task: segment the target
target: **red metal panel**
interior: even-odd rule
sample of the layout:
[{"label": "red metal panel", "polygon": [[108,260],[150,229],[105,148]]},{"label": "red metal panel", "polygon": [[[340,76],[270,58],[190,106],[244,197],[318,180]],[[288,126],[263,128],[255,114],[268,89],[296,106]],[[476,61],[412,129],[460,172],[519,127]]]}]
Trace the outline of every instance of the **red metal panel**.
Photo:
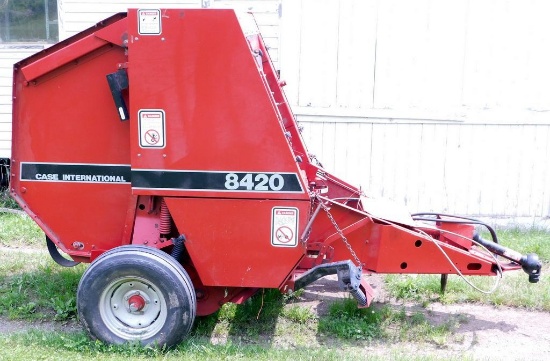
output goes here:
[{"label": "red metal panel", "polygon": [[302,232],[307,220],[309,202],[297,201],[246,200],[186,198],[166,198],[166,202],[179,231],[186,236],[185,245],[202,282],[206,286],[263,287],[278,288],[293,269],[305,252],[305,247],[301,242],[295,247],[276,247],[271,244],[271,220],[273,206],[296,207],[299,211],[299,236]]},{"label": "red metal panel", "polygon": [[[116,183],[84,182],[78,170],[100,165],[113,165],[129,169],[129,124],[119,120],[105,76],[116,70],[116,64],[125,61],[124,49],[117,47],[104,46],[78,58],[78,63],[67,64],[43,75],[34,83],[26,85],[26,76],[19,70],[15,71],[14,99],[13,146],[12,188],[15,196],[35,218],[49,236],[70,254],[89,255],[92,250],[99,249],[105,250],[121,244],[129,236],[125,229],[131,194],[130,181]],[[63,181],[63,174],[52,171],[37,172],[28,179],[22,179],[22,168],[24,164],[45,169],[72,168],[72,181]],[[40,54],[24,61],[27,67],[44,58]],[[84,247],[73,247],[74,242],[81,242]],[[58,179],[46,179],[54,173]],[[71,44],[64,48],[70,51]]]},{"label": "red metal panel", "polygon": [[77,41],[69,47],[65,48],[61,51],[51,54],[24,67],[21,70],[27,81],[33,80],[57,68],[81,57],[84,55],[105,45],[107,42],[96,37],[92,34]]},{"label": "red metal panel", "polygon": [[[306,186],[292,150],[285,136],[282,121],[271,100],[271,93],[265,82],[264,75],[258,68],[254,57],[233,10],[162,10],[162,32],[158,35],[142,35],[138,33],[138,16],[136,10],[130,10],[128,16],[129,28],[129,68],[131,128],[131,161],[133,170],[200,171],[264,174],[268,172],[294,174],[301,186],[299,192],[233,192],[229,190],[182,190],[168,185],[159,190],[158,185],[146,186],[133,185],[135,194],[153,194],[219,197],[308,199]],[[163,147],[140,147],[139,113],[148,109],[163,111],[165,115],[165,138],[162,143]]]},{"label": "red metal panel", "polygon": [[492,258],[473,250],[468,252],[458,248],[450,246],[442,242],[438,243],[442,250],[435,245],[436,240],[430,240],[420,234],[409,233],[390,225],[374,224],[372,231],[362,257],[366,264],[366,269],[379,273],[412,273],[435,274],[457,274],[454,269],[442,252],[445,252],[460,271],[466,275],[486,275],[495,274],[493,267],[494,262]]},{"label": "red metal panel", "polygon": [[127,27],[125,14],[117,14],[84,31],[37,54],[32,57],[33,61],[29,62],[22,62],[22,71],[27,81],[33,80],[85,55],[109,43],[123,46],[127,36],[125,35]]}]

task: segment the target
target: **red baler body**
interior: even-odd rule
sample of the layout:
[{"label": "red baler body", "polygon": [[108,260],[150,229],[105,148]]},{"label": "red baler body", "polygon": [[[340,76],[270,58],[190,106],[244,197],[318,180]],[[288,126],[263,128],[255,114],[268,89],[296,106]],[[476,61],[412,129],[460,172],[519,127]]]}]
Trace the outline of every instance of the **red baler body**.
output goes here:
[{"label": "red baler body", "polygon": [[[392,218],[370,209],[369,202],[359,189],[335,177],[311,161],[261,37],[250,18],[239,19],[232,10],[153,10],[148,14],[136,9],[114,16],[85,31],[14,65],[12,194],[55,244],[77,261],[91,262],[104,252],[123,245],[143,245],[169,251],[174,247],[169,240],[184,234],[186,254],[181,262],[191,277],[197,296],[197,314],[210,314],[226,301],[240,302],[259,288],[291,289],[302,274],[322,264],[350,260],[364,272],[395,273],[429,273],[477,275],[496,275],[496,259],[478,251],[472,242],[472,225],[437,224],[433,226],[415,223],[410,216]],[[105,77],[117,71],[127,77],[128,85],[115,94]],[[362,287],[369,303],[373,295],[363,280]],[[144,26],[139,20],[151,20],[158,13],[159,21]],[[119,95],[128,111],[112,100]],[[516,263],[506,268],[521,268]]]}]

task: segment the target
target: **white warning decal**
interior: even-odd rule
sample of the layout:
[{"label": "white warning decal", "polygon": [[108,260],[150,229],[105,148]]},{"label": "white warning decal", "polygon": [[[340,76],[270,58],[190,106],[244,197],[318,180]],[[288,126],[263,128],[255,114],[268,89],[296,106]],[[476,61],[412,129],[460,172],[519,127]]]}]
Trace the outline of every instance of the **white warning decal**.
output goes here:
[{"label": "white warning decal", "polygon": [[147,109],[138,111],[139,134],[140,136],[139,143],[141,148],[165,148],[165,114],[163,110],[151,109]]},{"label": "white warning decal", "polygon": [[161,34],[161,15],[159,9],[138,9],[138,33],[141,35],[157,35]]},{"label": "white warning decal", "polygon": [[275,207],[272,209],[271,228],[271,244],[276,247],[296,247],[298,243],[298,239],[297,235],[298,229],[298,208]]}]

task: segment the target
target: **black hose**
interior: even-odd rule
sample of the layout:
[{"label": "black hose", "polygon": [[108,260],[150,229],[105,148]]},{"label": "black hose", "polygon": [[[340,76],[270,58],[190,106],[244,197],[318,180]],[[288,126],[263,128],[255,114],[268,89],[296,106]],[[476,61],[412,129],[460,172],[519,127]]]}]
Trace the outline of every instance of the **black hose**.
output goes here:
[{"label": "black hose", "polygon": [[[413,220],[437,222],[459,224],[477,224],[486,227],[490,234],[493,242],[499,244],[497,235],[495,231],[492,227],[485,223],[479,220],[472,218],[460,216],[446,214],[436,213],[431,213],[420,213],[410,214]],[[448,220],[444,219],[432,218],[420,217],[423,216],[440,216],[456,218],[461,220]]]},{"label": "black hose", "polygon": [[184,243],[186,239],[184,235],[183,234],[178,237],[171,240],[174,245],[171,254],[172,257],[179,262],[184,250]]}]

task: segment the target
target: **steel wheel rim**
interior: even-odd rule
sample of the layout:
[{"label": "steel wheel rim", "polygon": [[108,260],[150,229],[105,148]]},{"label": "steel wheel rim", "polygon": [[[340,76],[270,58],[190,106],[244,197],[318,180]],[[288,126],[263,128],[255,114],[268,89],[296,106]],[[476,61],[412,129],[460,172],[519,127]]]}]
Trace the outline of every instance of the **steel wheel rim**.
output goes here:
[{"label": "steel wheel rim", "polygon": [[[160,331],[166,322],[167,318],[167,305],[166,300],[157,286],[149,281],[139,277],[123,277],[110,282],[106,287],[100,298],[100,315],[105,325],[112,333],[121,338],[127,340],[138,340],[150,338]],[[141,300],[144,305],[142,309],[135,310],[130,302],[134,299]]]}]

